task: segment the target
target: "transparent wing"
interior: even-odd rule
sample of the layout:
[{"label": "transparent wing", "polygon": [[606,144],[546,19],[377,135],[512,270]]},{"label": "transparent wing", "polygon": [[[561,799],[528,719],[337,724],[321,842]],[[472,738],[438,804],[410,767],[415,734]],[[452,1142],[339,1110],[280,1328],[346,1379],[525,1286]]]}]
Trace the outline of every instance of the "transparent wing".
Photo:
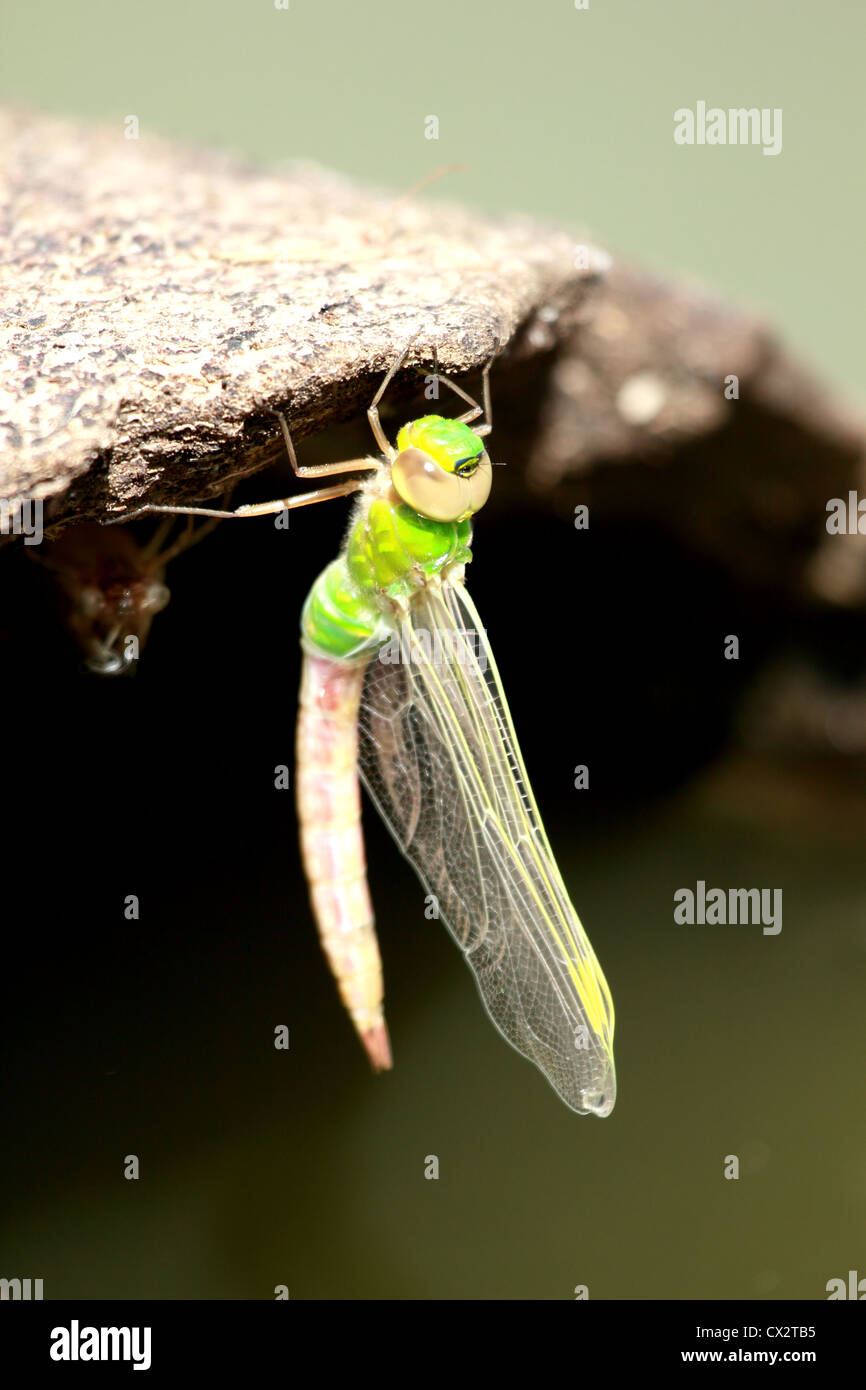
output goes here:
[{"label": "transparent wing", "polygon": [[416,595],[394,639],[373,659],[366,674],[360,714],[360,771],[365,784],[400,848],[438,904],[440,916],[466,956],[491,1019],[508,1041],[541,1069],[565,1103],[579,1113],[610,1114],[616,1094],[612,1048],[614,1013],[608,986],[560,877],[532,796],[495,664],[474,605],[462,584],[449,582]]}]

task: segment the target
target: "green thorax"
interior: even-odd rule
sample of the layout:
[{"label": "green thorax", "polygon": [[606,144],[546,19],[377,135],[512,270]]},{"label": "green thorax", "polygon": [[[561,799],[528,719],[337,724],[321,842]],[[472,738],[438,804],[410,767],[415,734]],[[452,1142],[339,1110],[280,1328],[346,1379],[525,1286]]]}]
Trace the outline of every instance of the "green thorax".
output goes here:
[{"label": "green thorax", "polygon": [[377,498],[369,502],[364,498],[351,524],[341,555],[318,576],[305,602],[301,620],[302,640],[306,648],[337,661],[370,655],[392,636],[400,609],[429,578],[470,561],[471,523],[467,520],[459,522],[437,522],[424,517],[405,504]]}]

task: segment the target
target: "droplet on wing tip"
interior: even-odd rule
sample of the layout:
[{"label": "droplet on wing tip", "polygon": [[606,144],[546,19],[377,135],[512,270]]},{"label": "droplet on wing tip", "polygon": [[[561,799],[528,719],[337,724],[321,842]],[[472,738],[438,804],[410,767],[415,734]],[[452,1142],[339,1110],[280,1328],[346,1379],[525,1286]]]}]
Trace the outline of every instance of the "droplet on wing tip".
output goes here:
[{"label": "droplet on wing tip", "polygon": [[585,1108],[582,1113],[592,1113],[601,1118],[607,1117],[614,1107],[617,1092],[612,1087],[608,1092],[601,1088],[585,1088],[581,1093],[581,1102]]},{"label": "droplet on wing tip", "polygon": [[393,1065],[390,1043],[386,1025],[383,1021],[360,1035],[361,1039],[375,1073],[391,1069]]}]

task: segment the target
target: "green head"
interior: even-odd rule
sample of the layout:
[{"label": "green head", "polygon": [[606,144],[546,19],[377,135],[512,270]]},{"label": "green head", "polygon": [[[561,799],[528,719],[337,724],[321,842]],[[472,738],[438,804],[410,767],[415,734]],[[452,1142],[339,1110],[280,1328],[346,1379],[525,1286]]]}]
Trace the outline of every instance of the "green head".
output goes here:
[{"label": "green head", "polygon": [[397,456],[392,465],[391,481],[401,499],[421,515],[436,521],[463,521],[483,507],[489,495],[492,477],[491,464],[480,438],[465,424],[453,419],[431,415],[402,426],[397,438]]}]

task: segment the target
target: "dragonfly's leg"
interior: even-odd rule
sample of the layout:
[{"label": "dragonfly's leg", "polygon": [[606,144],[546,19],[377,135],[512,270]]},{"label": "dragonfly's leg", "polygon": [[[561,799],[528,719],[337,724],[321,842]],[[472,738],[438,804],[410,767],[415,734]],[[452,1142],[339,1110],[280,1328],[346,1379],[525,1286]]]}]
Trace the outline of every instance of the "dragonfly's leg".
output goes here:
[{"label": "dragonfly's leg", "polygon": [[375,395],[372,403],[367,412],[368,421],[377,443],[383,455],[389,460],[393,460],[395,452],[383,430],[379,418],[378,407],[391,381],[404,362],[421,329],[419,329],[409,341],[399,356],[391,366]]},{"label": "dragonfly's leg", "polygon": [[355,479],[326,488],[318,489],[283,499],[238,507],[234,512],[202,507],[188,507],[146,504],[105,524],[124,523],[144,515],[163,514],[178,516],[196,516],[224,520],[278,513],[282,511],[347,495],[364,487],[364,481]]},{"label": "dragonfly's leg", "polygon": [[379,461],[371,458],[363,460],[355,459],[320,465],[299,465],[286,418],[282,411],[274,411],[279,420],[286,449],[293,472],[297,477],[308,478],[327,476],[343,472],[379,469]]},{"label": "dragonfly's leg", "polygon": [[[482,414],[482,408],[465,390],[450,379],[446,377],[439,372],[437,347],[433,345],[431,352],[433,364],[433,376],[437,383],[440,383],[455,392],[459,397],[472,406],[472,410],[457,418],[460,423],[469,423]],[[425,366],[418,365],[415,370],[428,376]]]},{"label": "dragonfly's leg", "polygon": [[480,438],[490,433],[492,429],[492,407],[489,380],[490,371],[500,351],[500,340],[496,337],[493,352],[482,370],[482,395],[483,409],[472,402],[475,407],[474,411],[458,418],[464,423],[470,423],[481,412],[484,417],[484,422],[473,430]]},{"label": "dragonfly's leg", "polygon": [[[255,516],[278,513],[282,511],[333,499],[361,490],[364,486],[364,480],[354,479],[328,487],[295,495],[291,497],[270,502],[240,506],[233,515],[239,517]],[[368,460],[355,460],[355,468],[364,467]]]},{"label": "dragonfly's leg", "polygon": [[463,388],[450,379],[440,374],[438,370],[438,359],[436,347],[432,349],[435,376],[437,380],[450,389],[470,405],[473,409],[456,418],[459,423],[470,424],[481,415],[486,417],[484,422],[473,430],[479,437],[489,434],[492,428],[492,410],[489,383],[489,373],[499,351],[500,344],[497,338],[493,354],[483,369],[482,376],[482,395],[483,405],[479,405]]},{"label": "dragonfly's leg", "polygon": [[198,516],[220,519],[231,519],[238,513],[200,507],[187,507],[152,504],[145,504],[118,517],[112,518],[102,524],[108,525],[125,524],[144,516],[161,515],[193,517]]},{"label": "dragonfly's leg", "polygon": [[489,379],[491,369],[499,353],[501,345],[499,338],[496,338],[493,353],[483,369],[482,374],[482,398],[484,409],[485,423],[474,431],[479,435],[488,434],[492,429],[492,404]]}]

